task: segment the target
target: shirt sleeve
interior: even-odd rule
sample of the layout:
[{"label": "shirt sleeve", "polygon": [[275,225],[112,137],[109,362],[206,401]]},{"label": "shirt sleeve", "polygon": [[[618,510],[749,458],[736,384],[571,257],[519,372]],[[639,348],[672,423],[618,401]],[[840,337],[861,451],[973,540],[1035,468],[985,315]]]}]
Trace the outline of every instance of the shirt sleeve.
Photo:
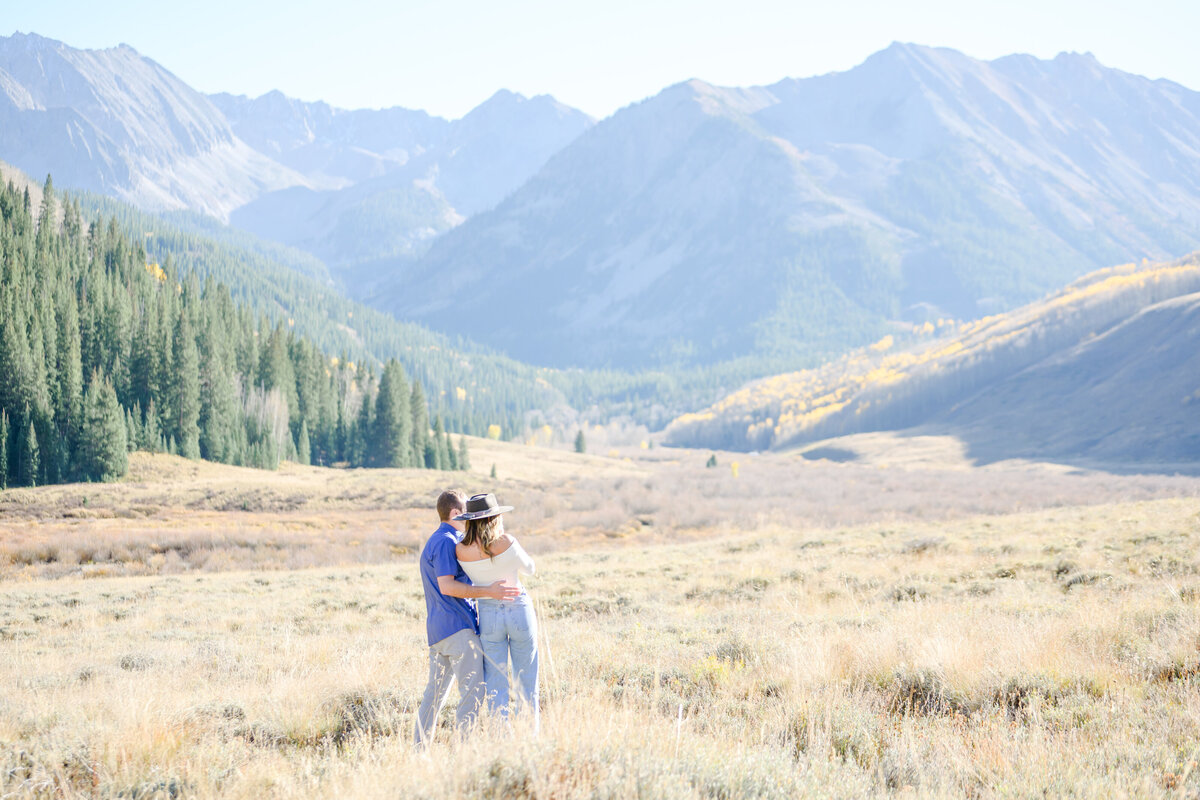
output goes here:
[{"label": "shirt sleeve", "polygon": [[521,572],[528,575],[536,575],[536,567],[534,562],[514,537],[511,547],[515,554],[519,562]]},{"label": "shirt sleeve", "polygon": [[434,570],[434,577],[449,576],[457,576],[460,568],[456,556],[454,543],[448,537],[440,537],[433,542],[430,555]]}]

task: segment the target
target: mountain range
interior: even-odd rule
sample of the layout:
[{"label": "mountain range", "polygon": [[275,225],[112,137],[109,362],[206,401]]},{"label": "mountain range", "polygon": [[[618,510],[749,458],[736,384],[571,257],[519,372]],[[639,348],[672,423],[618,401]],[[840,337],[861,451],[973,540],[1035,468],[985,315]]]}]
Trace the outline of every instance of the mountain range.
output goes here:
[{"label": "mountain range", "polygon": [[185,209],[205,213],[266,238],[303,248],[323,259],[336,276],[338,269],[365,260],[419,253],[425,241],[500,201],[540,168],[547,158],[592,124],[592,118],[547,96],[530,98],[502,90],[461,119],[451,121],[404,108],[346,111],[321,103],[304,103],[274,91],[256,99],[220,93],[206,97],[128,46],[102,50],[80,50],[34,33],[0,37],[0,157],[33,176],[53,173],[59,185],[107,194],[153,211]]},{"label": "mountain range", "polygon": [[201,94],[129,47],[83,51],[32,34],[0,38],[0,158],[36,175],[53,172],[58,185],[99,191],[153,210],[195,210],[318,256],[329,279],[382,310],[538,364],[635,369],[709,364],[753,355],[809,363],[887,334],[946,317],[969,319],[1016,307],[1100,266],[1141,258],[1172,258],[1200,247],[1200,94],[1166,80],[1151,80],[1105,67],[1088,54],[1064,54],[1048,61],[1019,55],[984,62],[947,49],[895,44],[851,70],[760,87],[728,88],[688,80],[598,122],[550,98],[501,93],[453,122],[404,108],[350,111],[270,93],[258,98]]},{"label": "mountain range", "polygon": [[[1049,61],[1018,55],[986,63],[951,50],[896,44],[849,71],[740,90],[690,80],[616,113],[573,141],[507,200],[439,237],[421,260],[395,273],[373,302],[407,318],[485,338],[516,357],[557,364],[644,366],[674,359],[707,362],[744,354],[801,348],[829,353],[876,338],[894,321],[917,323],[940,317],[970,319],[1027,302],[1090,270],[1140,257],[1176,257],[1200,247],[1200,94],[1165,80],[1151,80],[1104,67],[1089,55],[1065,54]],[[500,278],[488,296],[433,300],[432,281],[466,284],[486,276]]]},{"label": "mountain range", "polygon": [[355,287],[374,281],[374,267],[380,259],[420,256],[433,238],[501,201],[541,167],[549,157],[594,123],[590,117],[547,96],[529,98],[502,90],[460,119],[451,121],[398,107],[379,111],[345,111],[320,103],[303,103],[274,92],[256,99],[217,94],[210,98],[229,120],[236,135],[262,152],[307,176],[314,183],[269,192],[232,212],[231,221],[236,227],[313,252]]}]

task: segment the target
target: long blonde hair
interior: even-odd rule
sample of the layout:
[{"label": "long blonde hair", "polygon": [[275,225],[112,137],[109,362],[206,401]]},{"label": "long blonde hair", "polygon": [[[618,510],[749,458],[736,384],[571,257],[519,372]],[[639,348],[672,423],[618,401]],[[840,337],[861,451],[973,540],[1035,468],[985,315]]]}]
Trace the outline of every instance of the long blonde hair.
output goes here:
[{"label": "long blonde hair", "polygon": [[501,513],[490,517],[467,520],[464,535],[461,543],[465,548],[478,544],[483,553],[490,558],[494,557],[490,547],[497,541],[504,531]]}]

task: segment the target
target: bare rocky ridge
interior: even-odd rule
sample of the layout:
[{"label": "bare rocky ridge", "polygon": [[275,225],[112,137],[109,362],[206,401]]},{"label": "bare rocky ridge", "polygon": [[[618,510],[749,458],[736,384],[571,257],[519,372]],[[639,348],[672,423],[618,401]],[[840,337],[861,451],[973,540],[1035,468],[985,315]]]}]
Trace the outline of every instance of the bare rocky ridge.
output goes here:
[{"label": "bare rocky ridge", "polygon": [[0,40],[0,157],[36,177],[52,173],[59,186],[86,189],[112,195],[152,210],[192,208],[219,217],[266,191],[309,183],[305,177],[259,153],[235,136],[223,115],[204,97],[154,62],[126,46],[96,51],[75,49],[51,39],[19,33]]}]

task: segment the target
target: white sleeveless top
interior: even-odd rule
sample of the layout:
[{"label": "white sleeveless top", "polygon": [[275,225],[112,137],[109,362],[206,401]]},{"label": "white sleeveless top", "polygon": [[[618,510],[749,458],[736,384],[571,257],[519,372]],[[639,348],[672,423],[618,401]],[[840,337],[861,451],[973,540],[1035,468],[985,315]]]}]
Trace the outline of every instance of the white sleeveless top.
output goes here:
[{"label": "white sleeveless top", "polygon": [[529,575],[535,574],[535,564],[518,542],[514,539],[508,549],[494,557],[473,561],[457,561],[474,585],[483,586],[502,580],[508,584],[523,589],[519,579],[521,573]]}]

